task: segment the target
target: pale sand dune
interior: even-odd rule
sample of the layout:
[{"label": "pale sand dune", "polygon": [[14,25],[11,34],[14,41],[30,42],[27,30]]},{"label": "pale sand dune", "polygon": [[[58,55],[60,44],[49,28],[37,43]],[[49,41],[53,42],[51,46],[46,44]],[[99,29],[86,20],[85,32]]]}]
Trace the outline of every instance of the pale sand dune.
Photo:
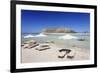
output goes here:
[{"label": "pale sand dune", "polygon": [[62,54],[58,51],[63,48],[59,47],[56,46],[58,45],[53,44],[49,44],[51,48],[52,49],[49,49],[42,51],[35,50],[35,48],[27,49],[22,48],[22,63],[26,63],[39,62],[49,62],[62,61],[66,61],[70,60],[68,61],[79,60],[85,60],[89,59],[89,53],[90,55],[89,50],[90,49],[83,49],[76,47],[66,47],[66,49],[69,48],[67,49],[72,49],[73,50],[74,48],[75,52],[75,55],[73,59],[68,59],[66,55],[65,58],[62,59],[57,57]]}]

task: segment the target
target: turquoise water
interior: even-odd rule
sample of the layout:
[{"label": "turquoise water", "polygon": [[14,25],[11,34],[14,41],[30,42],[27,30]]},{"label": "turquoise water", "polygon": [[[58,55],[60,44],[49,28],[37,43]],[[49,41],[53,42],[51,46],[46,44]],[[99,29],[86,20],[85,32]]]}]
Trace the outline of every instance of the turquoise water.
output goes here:
[{"label": "turquoise water", "polygon": [[[61,36],[64,36],[66,33],[61,33],[57,34],[59,33],[51,34],[47,34],[47,37],[34,37],[24,38],[24,36],[31,35],[35,36],[39,34],[40,33],[34,33],[36,34],[32,33],[26,33],[22,34],[22,43],[26,41],[34,39],[35,40],[39,43],[45,43],[47,41],[53,41],[58,43],[59,41],[61,45],[62,44],[62,46],[60,45],[58,45],[59,47],[66,47],[75,46],[86,49],[90,49],[90,34],[88,33],[67,33],[67,34],[77,37],[78,39],[67,39],[63,40],[65,39],[61,40],[63,39],[57,39]],[[83,39],[85,40],[83,41],[79,41],[79,39]]]}]

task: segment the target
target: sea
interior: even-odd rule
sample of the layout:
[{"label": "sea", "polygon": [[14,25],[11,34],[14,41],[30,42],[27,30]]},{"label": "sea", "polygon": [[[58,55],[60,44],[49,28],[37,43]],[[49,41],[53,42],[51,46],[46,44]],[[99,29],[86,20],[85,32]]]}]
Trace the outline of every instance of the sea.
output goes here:
[{"label": "sea", "polygon": [[[58,47],[62,47],[62,48],[75,46],[86,49],[90,49],[90,33],[50,33],[46,34],[40,33],[22,33],[21,38],[22,38],[21,41],[23,43],[29,40],[34,40],[38,42],[39,43],[44,43],[48,41],[53,41],[53,42],[61,44],[62,45],[58,45]],[[59,37],[62,37],[66,35],[70,36],[65,38],[68,38],[66,39],[59,39]],[[75,37],[77,38],[67,39],[70,37]],[[81,40],[82,39],[84,40]]]}]

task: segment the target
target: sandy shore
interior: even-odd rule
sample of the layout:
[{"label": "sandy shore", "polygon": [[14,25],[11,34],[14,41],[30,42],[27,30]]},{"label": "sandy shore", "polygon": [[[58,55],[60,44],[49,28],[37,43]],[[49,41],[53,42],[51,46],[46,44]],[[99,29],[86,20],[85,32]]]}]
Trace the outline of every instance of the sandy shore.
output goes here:
[{"label": "sandy shore", "polygon": [[63,54],[63,51],[62,53],[58,51],[61,49],[62,49],[62,47],[58,47],[57,44],[49,43],[48,44],[50,45],[50,49],[45,50],[41,51],[36,50],[35,48],[27,49],[28,48],[24,49],[22,46],[22,63],[26,63],[39,62],[48,62],[63,61],[67,61],[82,60],[88,60],[90,56],[88,55],[90,54],[89,51],[90,53],[89,49],[85,49],[74,46],[75,47],[66,47],[66,49],[69,48],[67,49],[75,50],[75,54],[74,58],[71,59],[67,58],[67,54],[64,58],[58,58],[59,55]]}]

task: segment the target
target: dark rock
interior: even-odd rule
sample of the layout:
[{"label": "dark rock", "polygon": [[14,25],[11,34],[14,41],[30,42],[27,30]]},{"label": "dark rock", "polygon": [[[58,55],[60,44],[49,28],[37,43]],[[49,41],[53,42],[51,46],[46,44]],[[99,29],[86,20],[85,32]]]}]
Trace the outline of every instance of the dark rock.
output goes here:
[{"label": "dark rock", "polygon": [[35,45],[30,45],[29,48],[33,48],[39,45],[40,44],[33,44]]},{"label": "dark rock", "polygon": [[45,47],[47,48],[41,48],[43,49],[37,48],[36,49],[36,50],[41,51],[46,50],[51,48],[49,47]]},{"label": "dark rock", "polygon": [[85,41],[85,39],[78,39],[78,41]]},{"label": "dark rock", "polygon": [[73,56],[69,56],[68,54],[67,58],[72,59],[75,57]]},{"label": "dark rock", "polygon": [[58,56],[58,58],[63,58],[67,55],[65,54],[62,56]]},{"label": "dark rock", "polygon": [[69,49],[60,49],[59,52],[65,52],[65,54],[61,56],[58,56],[58,58],[64,58],[67,54],[71,52],[71,50]]},{"label": "dark rock", "polygon": [[50,45],[42,45],[39,47],[48,47]]},{"label": "dark rock", "polygon": [[60,49],[59,52],[66,52],[66,54],[71,52],[71,50],[69,49]]}]

